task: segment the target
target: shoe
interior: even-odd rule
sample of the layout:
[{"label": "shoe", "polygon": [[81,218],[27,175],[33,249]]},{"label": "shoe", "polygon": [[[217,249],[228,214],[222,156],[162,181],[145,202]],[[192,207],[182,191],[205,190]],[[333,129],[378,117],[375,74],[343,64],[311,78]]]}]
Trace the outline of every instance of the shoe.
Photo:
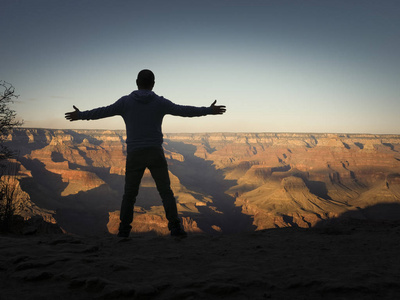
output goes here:
[{"label": "shoe", "polygon": [[123,238],[128,238],[130,234],[130,232],[120,231],[117,236]]},{"label": "shoe", "polygon": [[171,236],[178,237],[187,237],[187,233],[180,227],[175,227],[177,228],[172,228],[171,231]]},{"label": "shoe", "polygon": [[119,226],[119,231],[117,236],[123,238],[128,238],[130,234],[132,227],[130,225],[126,226],[128,225],[123,225],[121,222]]}]

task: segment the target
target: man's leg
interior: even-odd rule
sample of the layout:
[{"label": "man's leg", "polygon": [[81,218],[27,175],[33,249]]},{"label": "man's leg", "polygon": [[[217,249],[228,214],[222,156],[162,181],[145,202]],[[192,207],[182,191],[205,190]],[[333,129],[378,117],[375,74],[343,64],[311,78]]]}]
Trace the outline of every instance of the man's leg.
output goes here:
[{"label": "man's leg", "polygon": [[152,162],[148,167],[155,182],[159,193],[162,199],[162,201],[165,211],[167,220],[169,221],[168,226],[170,230],[178,228],[180,229],[180,222],[177,209],[176,200],[170,186],[170,180],[168,172],[168,168],[164,153],[162,149],[156,150],[154,158]]},{"label": "man's leg", "polygon": [[131,229],[131,224],[133,220],[133,213],[134,205],[136,201],[136,197],[138,193],[140,184],[145,168],[143,159],[139,153],[131,152],[133,153],[128,153],[126,163],[125,185],[124,189],[124,193],[121,205],[120,216],[119,236],[129,236]]}]

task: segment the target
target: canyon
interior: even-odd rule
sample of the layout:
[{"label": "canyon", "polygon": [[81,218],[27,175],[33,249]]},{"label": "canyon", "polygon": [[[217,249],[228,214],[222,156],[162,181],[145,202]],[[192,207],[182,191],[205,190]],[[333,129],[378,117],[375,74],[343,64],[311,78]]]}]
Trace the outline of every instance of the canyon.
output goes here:
[{"label": "canyon", "polygon": [[[398,208],[400,200],[400,135],[303,133],[217,133],[171,134],[164,134],[164,150],[169,166],[172,189],[175,195],[183,225],[188,232],[221,233],[232,233],[286,227],[311,228],[335,221],[342,221],[349,218],[369,221],[395,221],[400,219]],[[16,158],[7,161],[1,177],[2,182],[12,182],[16,190],[15,213],[27,220],[39,216],[48,224],[57,224],[64,232],[94,235],[104,233],[116,234],[119,223],[119,209],[123,191],[126,153],[125,131],[95,130],[63,130],[20,128],[12,131],[5,140],[6,146],[17,151]],[[167,234],[168,230],[161,201],[150,174],[145,171],[135,208],[133,232]]]}]

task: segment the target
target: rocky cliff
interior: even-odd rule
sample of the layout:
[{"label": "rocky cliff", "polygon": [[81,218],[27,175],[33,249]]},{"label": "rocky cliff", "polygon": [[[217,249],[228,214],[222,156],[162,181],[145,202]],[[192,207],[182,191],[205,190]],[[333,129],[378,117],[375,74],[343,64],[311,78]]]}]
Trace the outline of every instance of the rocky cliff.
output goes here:
[{"label": "rocky cliff", "polygon": [[[346,214],[359,218],[393,218],[393,214],[380,210],[378,214],[363,215],[361,209],[381,203],[400,202],[400,135],[339,134],[243,133],[213,133],[209,134],[165,134],[164,148],[169,165],[172,187],[177,199],[179,210],[187,230],[213,232],[217,231],[230,232],[288,226],[311,227],[323,220]],[[30,210],[32,215],[42,214],[53,219],[66,231],[77,233],[115,232],[118,223],[119,207],[122,194],[126,152],[124,131],[83,130],[16,129],[7,137],[8,146],[19,151],[18,159],[14,162],[18,167],[17,177],[21,191],[25,193],[25,207],[36,207]],[[166,234],[166,222],[160,200],[150,174],[145,173],[137,202],[134,230],[138,232],[150,231]]]}]

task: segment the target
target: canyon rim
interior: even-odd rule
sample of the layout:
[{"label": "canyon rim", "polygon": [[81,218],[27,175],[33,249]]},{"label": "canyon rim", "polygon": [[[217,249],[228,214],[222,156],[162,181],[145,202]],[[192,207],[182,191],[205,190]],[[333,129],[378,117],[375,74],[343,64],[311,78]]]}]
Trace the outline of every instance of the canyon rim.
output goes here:
[{"label": "canyon rim", "polygon": [[[233,233],[283,227],[299,227],[308,228],[322,225],[328,222],[353,218],[360,220],[397,221],[400,217],[398,205],[400,201],[400,135],[287,133],[184,133],[178,134],[164,134],[164,149],[169,166],[171,182],[185,229],[189,232],[220,233]],[[12,181],[16,191],[15,213],[27,221],[34,218],[42,218],[45,223],[57,225],[65,232],[77,234],[87,234],[116,233],[119,225],[119,207],[123,192],[126,150],[125,143],[125,131],[103,130],[60,130],[22,128],[13,130],[8,136],[5,144],[18,152],[17,158],[8,161],[2,175],[2,181]],[[146,170],[136,203],[133,232],[144,233],[168,234],[168,230],[161,201],[150,174]]]}]

